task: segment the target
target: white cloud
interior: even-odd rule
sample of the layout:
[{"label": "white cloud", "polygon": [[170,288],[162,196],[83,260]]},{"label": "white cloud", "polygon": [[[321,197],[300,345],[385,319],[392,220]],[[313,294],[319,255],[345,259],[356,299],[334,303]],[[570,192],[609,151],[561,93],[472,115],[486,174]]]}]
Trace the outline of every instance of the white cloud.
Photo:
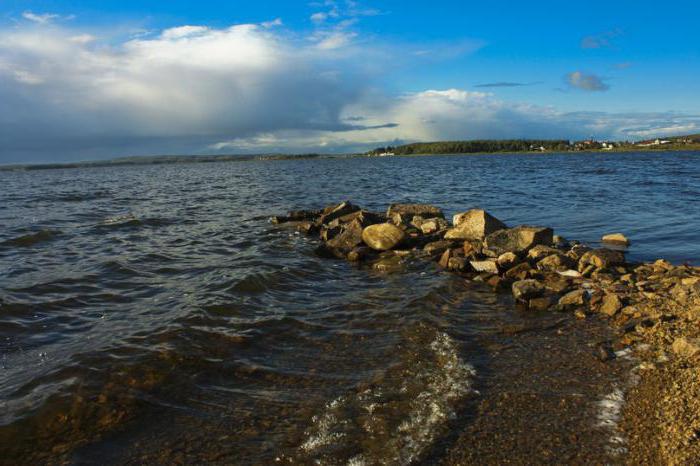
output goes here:
[{"label": "white cloud", "polygon": [[186,25],[108,45],[81,30],[53,25],[49,28],[23,27],[0,30],[0,162],[76,157],[81,158],[151,153],[246,152],[259,151],[360,150],[396,141],[484,138],[548,137],[555,138],[604,137],[639,138],[655,132],[698,131],[700,119],[693,116],[670,114],[563,113],[553,108],[505,101],[490,93],[450,89],[429,90],[396,96],[381,90],[385,75],[405,63],[416,64],[415,46],[386,45],[359,37],[351,30],[314,31],[311,36],[297,36],[291,31],[251,23],[219,29],[198,25]]},{"label": "white cloud", "polygon": [[26,11],[22,13],[22,17],[27,20],[37,23],[42,24],[46,24],[60,17],[60,15],[48,13],[41,14],[37,14],[30,11]]}]

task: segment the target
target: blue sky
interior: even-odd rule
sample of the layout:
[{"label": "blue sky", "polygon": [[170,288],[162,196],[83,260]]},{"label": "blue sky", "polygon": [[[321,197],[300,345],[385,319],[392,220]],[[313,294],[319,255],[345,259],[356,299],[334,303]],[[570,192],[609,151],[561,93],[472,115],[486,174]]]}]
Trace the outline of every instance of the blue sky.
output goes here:
[{"label": "blue sky", "polygon": [[334,152],[361,150],[379,145],[419,140],[523,137],[640,139],[657,135],[700,132],[700,37],[696,24],[700,5],[689,1],[634,1],[542,2],[370,1],[322,0],[314,2],[168,1],[4,0],[0,6],[0,163],[89,159],[125,155],[173,153],[242,153],[315,151]]}]

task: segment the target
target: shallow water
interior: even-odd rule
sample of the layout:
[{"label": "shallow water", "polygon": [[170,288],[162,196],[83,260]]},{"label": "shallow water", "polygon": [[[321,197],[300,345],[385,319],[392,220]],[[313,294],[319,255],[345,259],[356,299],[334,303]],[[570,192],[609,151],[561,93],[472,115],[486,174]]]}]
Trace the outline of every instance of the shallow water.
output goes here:
[{"label": "shallow water", "polygon": [[[596,433],[596,410],[600,399],[613,390],[621,367],[601,367],[592,361],[573,366],[567,348],[606,336],[604,326],[561,322],[562,315],[527,315],[515,310],[509,298],[441,272],[430,264],[412,263],[405,274],[384,275],[314,256],[314,241],[267,222],[268,215],[350,199],[366,208],[384,210],[390,202],[429,202],[443,207],[450,214],[479,205],[509,224],[544,224],[566,237],[594,243],[604,233],[622,231],[632,239],[631,259],[700,262],[700,153],[643,154],[517,155],[313,160],[120,167],[0,173],[0,462],[137,464],[210,461],[228,464],[256,464],[274,462],[337,464],[399,464],[455,458],[470,462],[459,447],[504,426],[486,421],[482,410],[504,392],[513,393],[513,412],[525,415],[518,397],[531,392],[547,401],[553,394],[565,400],[583,400],[591,421],[585,437],[600,447],[611,432]],[[559,359],[548,365],[532,355],[547,345],[558,348]],[[556,380],[570,380],[570,384],[538,386],[552,376],[552,364],[560,369]],[[511,384],[514,377],[540,371],[525,387]],[[512,453],[547,454],[515,441]],[[584,417],[562,429],[584,429]],[[570,341],[557,341],[561,325]],[[540,416],[545,416],[550,405],[543,401]],[[473,449],[490,451],[483,441]]]}]

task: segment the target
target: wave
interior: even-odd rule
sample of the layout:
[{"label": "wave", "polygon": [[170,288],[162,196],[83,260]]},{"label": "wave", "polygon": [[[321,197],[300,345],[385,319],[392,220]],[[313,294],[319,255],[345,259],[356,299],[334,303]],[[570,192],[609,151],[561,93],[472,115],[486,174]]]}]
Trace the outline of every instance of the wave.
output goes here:
[{"label": "wave", "polygon": [[301,459],[318,464],[335,464],[340,462],[357,466],[368,464],[403,465],[419,461],[441,436],[445,435],[448,428],[448,422],[456,417],[457,410],[466,397],[473,393],[472,381],[476,373],[473,367],[459,357],[457,344],[449,335],[436,331],[434,338],[426,346],[405,349],[406,355],[419,356],[418,360],[410,358],[397,367],[391,369],[383,381],[357,392],[339,397],[328,403],[323,412],[312,418],[312,424],[299,448]]},{"label": "wave", "polygon": [[47,229],[44,229],[37,232],[23,235],[10,239],[0,243],[1,246],[14,247],[30,247],[39,243],[50,241],[62,233],[60,231]]}]

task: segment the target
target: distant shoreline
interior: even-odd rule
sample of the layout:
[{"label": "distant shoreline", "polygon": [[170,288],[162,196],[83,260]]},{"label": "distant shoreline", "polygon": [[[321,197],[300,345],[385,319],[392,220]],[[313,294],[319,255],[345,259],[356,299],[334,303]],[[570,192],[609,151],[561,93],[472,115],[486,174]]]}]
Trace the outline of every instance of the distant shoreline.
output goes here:
[{"label": "distant shoreline", "polygon": [[513,155],[588,154],[651,152],[663,153],[688,152],[700,152],[700,144],[640,147],[621,147],[610,149],[562,150],[492,151],[469,152],[421,153],[400,154],[381,156],[364,153],[344,154],[304,154],[242,155],[190,155],[168,156],[142,156],[112,159],[101,161],[93,161],[54,163],[22,164],[0,165],[0,172],[11,171],[27,171],[42,170],[109,167],[151,165],[169,165],[176,164],[199,163],[238,162],[292,160],[327,159],[346,158],[381,158],[404,157],[453,156]]}]

